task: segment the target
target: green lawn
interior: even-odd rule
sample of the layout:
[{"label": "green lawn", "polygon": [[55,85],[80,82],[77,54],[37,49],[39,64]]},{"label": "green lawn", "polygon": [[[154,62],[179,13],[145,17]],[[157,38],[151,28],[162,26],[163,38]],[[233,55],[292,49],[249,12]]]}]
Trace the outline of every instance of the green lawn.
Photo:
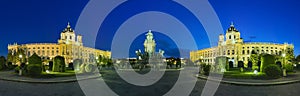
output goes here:
[{"label": "green lawn", "polygon": [[43,72],[41,76],[38,77],[40,78],[49,78],[62,77],[75,76],[75,74],[74,70],[66,70],[66,72],[51,72],[49,73]]},{"label": "green lawn", "polygon": [[268,77],[263,73],[260,73],[260,72],[256,74],[253,73],[255,72],[249,72],[251,71],[246,72],[232,71],[227,71],[226,73],[225,71],[223,77],[226,78],[242,79],[272,79]]}]

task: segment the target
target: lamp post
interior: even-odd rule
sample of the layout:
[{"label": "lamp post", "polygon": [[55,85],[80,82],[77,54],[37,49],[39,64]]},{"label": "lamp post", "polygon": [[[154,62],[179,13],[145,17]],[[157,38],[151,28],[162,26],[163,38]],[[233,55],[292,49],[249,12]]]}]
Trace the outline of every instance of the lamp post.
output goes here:
[{"label": "lamp post", "polygon": [[19,67],[20,66],[19,74],[21,77],[22,73],[22,68],[23,70],[22,61],[22,57],[24,56],[20,55],[19,54],[20,63]]},{"label": "lamp post", "polygon": [[24,56],[20,55],[19,54],[20,63],[22,63],[22,57]]},{"label": "lamp post", "polygon": [[285,63],[285,58],[286,54],[284,53],[282,54],[283,60],[283,65],[282,63],[283,72],[283,76],[286,77],[287,76],[286,72]]}]

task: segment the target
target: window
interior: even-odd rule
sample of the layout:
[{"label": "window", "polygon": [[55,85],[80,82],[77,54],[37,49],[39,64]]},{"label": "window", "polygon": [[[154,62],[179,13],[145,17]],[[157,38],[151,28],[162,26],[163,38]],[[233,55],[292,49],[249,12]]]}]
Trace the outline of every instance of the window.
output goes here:
[{"label": "window", "polygon": [[232,55],[236,54],[235,53],[234,49],[233,51],[232,49]]},{"label": "window", "polygon": [[72,39],[72,36],[70,36],[70,39]]},{"label": "window", "polygon": [[243,56],[245,54],[245,50],[243,50],[242,52]]},{"label": "window", "polygon": [[230,34],[229,39],[231,39],[231,35]]}]

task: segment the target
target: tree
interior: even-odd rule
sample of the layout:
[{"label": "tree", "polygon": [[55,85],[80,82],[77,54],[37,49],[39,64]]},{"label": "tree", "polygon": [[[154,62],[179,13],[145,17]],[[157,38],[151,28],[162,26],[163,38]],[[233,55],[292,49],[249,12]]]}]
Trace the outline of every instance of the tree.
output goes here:
[{"label": "tree", "polygon": [[298,55],[295,59],[298,64],[299,64],[300,60],[300,55]]},{"label": "tree", "polygon": [[54,58],[53,67],[52,71],[55,72],[65,72],[65,61],[64,57],[60,56],[57,56]]},{"label": "tree", "polygon": [[82,59],[75,59],[73,62],[74,69],[78,71],[79,69],[80,71],[80,66],[83,64]]},{"label": "tree", "polygon": [[285,50],[286,56],[287,57],[285,57],[287,61],[292,62],[292,64],[295,60],[294,52],[293,48],[288,48]]},{"label": "tree", "polygon": [[12,62],[10,63],[15,64],[16,63],[15,54],[14,54],[10,51],[7,55],[7,63]]},{"label": "tree", "polygon": [[178,58],[176,60],[176,68],[178,68],[178,65],[180,69],[181,67],[181,60],[182,59]]},{"label": "tree", "polygon": [[4,56],[1,56],[0,59],[0,70],[1,70],[5,69],[6,65],[5,67],[6,61],[6,60]]},{"label": "tree", "polygon": [[[20,64],[26,62],[26,58],[25,51],[21,48],[19,48],[15,56],[13,57],[16,59],[16,63],[20,63],[18,64],[22,65]],[[21,57],[20,58],[20,56],[21,56]]]},{"label": "tree", "polygon": [[260,57],[258,53],[257,52],[253,50],[251,53],[250,58],[251,63],[252,61],[252,66],[255,66],[252,68],[257,68],[258,66],[258,62],[260,61]]}]

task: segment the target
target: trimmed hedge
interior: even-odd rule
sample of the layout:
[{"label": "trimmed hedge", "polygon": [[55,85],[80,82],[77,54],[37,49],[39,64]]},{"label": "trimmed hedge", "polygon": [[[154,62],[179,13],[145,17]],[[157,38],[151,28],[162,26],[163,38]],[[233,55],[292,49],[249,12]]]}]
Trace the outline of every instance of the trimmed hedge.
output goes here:
[{"label": "trimmed hedge", "polygon": [[66,70],[65,65],[65,61],[64,57],[61,56],[57,56],[54,58],[52,71],[55,72],[65,72],[65,68]]},{"label": "trimmed hedge", "polygon": [[242,61],[238,61],[238,68],[244,68],[244,62]]},{"label": "trimmed hedge", "polygon": [[272,64],[270,64],[264,68],[264,71],[267,76],[271,78],[277,78],[281,77],[282,72],[281,71],[280,67],[278,65]]},{"label": "trimmed hedge", "polygon": [[28,75],[33,76],[33,77],[40,76],[42,72],[42,68],[41,65],[37,64],[29,64],[27,67]]},{"label": "trimmed hedge", "polygon": [[41,57],[40,57],[36,54],[34,53],[33,55],[28,58],[28,63],[31,64],[40,64],[41,66],[42,62]]},{"label": "trimmed hedge", "polygon": [[268,54],[266,54],[262,56],[261,59],[260,72],[264,72],[264,68],[269,65],[271,64],[275,64],[275,56]]},{"label": "trimmed hedge", "polygon": [[96,68],[96,66],[92,64],[87,64],[85,67],[85,72],[90,73],[94,72]]},{"label": "trimmed hedge", "polygon": [[208,76],[210,72],[211,66],[212,65],[206,65],[203,67],[204,75]]}]

